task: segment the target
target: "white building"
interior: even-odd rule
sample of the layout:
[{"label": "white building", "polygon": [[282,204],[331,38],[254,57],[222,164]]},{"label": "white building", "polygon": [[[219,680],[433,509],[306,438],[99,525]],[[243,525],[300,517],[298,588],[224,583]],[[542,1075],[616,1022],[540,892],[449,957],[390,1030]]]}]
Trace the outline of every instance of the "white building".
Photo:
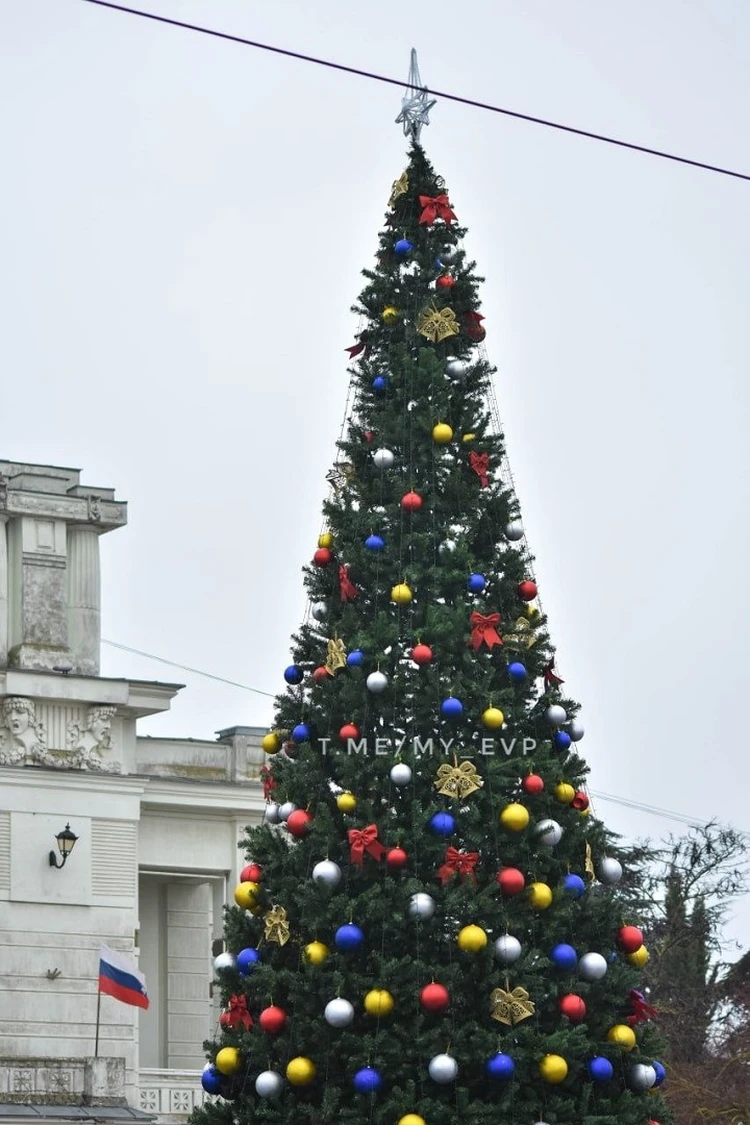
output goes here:
[{"label": "white building", "polygon": [[[220,732],[216,742],[138,737],[137,719],[169,709],[181,685],[100,677],[99,536],[126,525],[126,507],[111,490],[80,485],[78,470],[0,461],[0,1118],[9,1125],[22,1120],[182,1120],[202,1095],[198,1076],[204,1062],[202,1042],[213,1034],[218,1012],[212,993],[212,959],[221,946],[223,904],[231,897],[243,856],[236,846],[246,824],[257,822],[262,812],[260,729],[239,727]],[[99,946],[102,942],[137,959],[147,979],[151,1007],[145,1012],[102,995],[98,1059],[94,1059]],[[68,825],[78,840],[61,868],[56,836]]]}]

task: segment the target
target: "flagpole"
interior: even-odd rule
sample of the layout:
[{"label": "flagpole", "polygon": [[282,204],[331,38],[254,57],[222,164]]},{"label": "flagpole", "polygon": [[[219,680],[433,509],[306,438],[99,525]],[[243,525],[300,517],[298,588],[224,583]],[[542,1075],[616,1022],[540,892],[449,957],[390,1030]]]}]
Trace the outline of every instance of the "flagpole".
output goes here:
[{"label": "flagpole", "polygon": [[95,1058],[98,1058],[99,1037],[100,1025],[101,990],[99,983],[97,994],[96,1028],[95,1037]]}]

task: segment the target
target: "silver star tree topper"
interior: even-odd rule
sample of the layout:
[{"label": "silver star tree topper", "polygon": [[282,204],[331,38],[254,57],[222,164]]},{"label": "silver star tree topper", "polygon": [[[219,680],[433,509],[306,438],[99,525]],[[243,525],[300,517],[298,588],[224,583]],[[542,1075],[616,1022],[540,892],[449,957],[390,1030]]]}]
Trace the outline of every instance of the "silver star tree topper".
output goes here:
[{"label": "silver star tree topper", "polygon": [[419,143],[422,126],[429,124],[429,112],[436,103],[436,99],[429,99],[427,89],[422,84],[417,59],[417,52],[413,47],[411,52],[409,73],[405,96],[403,97],[401,111],[395,122],[403,125],[404,136],[411,137],[414,142]]}]

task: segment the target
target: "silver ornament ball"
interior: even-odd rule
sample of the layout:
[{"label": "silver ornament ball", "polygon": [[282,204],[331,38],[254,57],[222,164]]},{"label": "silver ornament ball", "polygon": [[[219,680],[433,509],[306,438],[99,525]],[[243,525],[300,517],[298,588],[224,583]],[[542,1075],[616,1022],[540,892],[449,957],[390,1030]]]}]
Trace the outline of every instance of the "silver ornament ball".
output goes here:
[{"label": "silver ornament ball", "polygon": [[352,1021],[354,1017],[354,1008],[350,1002],[342,998],[336,998],[327,1004],[324,1011],[324,1018],[329,1025],[336,1028],[342,1028],[348,1026]]},{"label": "silver ornament ball", "polygon": [[428,894],[423,892],[419,892],[412,895],[409,901],[408,908],[408,914],[410,918],[417,920],[425,920],[431,918],[435,912],[435,900]]},{"label": "silver ornament ball", "polygon": [[521,540],[524,535],[524,531],[522,523],[519,521],[513,521],[506,525],[504,532],[505,536],[509,541],[514,542]]},{"label": "silver ornament ball", "polygon": [[257,1077],[255,1083],[255,1088],[256,1092],[260,1097],[267,1098],[275,1098],[281,1095],[283,1088],[283,1081],[281,1075],[271,1070],[267,1070],[260,1073]]},{"label": "silver ornament ball", "polygon": [[545,712],[545,718],[549,724],[556,727],[560,727],[567,720],[567,714],[564,708],[558,704],[552,704]]},{"label": "silver ornament ball", "polygon": [[497,960],[504,964],[512,964],[520,958],[522,951],[522,947],[520,941],[512,935],[505,934],[497,938],[494,944],[494,953]]},{"label": "silver ornament ball", "polygon": [[431,1079],[438,1084],[448,1084],[454,1081],[458,1073],[458,1065],[455,1059],[451,1056],[447,1054],[440,1054],[433,1057],[428,1064],[428,1072]]},{"label": "silver ornament ball", "polygon": [[214,969],[217,974],[235,969],[236,965],[236,959],[233,954],[227,952],[223,952],[214,959]]},{"label": "silver ornament ball", "polygon": [[342,876],[341,868],[334,861],[328,860],[319,861],[313,868],[312,873],[313,882],[332,888],[337,886],[341,880]]},{"label": "silver ornament ball", "polygon": [[314,619],[318,621],[323,621],[327,617],[328,611],[328,607],[326,601],[317,601],[311,605],[311,613]]},{"label": "silver ornament ball", "polygon": [[291,802],[285,802],[279,806],[279,817],[280,821],[286,822],[288,818],[296,809],[296,805]]},{"label": "silver ornament ball", "polygon": [[456,246],[448,244],[441,248],[439,255],[440,261],[445,264],[450,264],[454,262],[458,255],[458,249]]},{"label": "silver ornament ball", "polygon": [[264,822],[271,825],[280,823],[279,806],[277,802],[268,802],[266,805],[263,816]]},{"label": "silver ornament ball", "polygon": [[366,683],[367,688],[371,693],[378,694],[384,692],[388,685],[388,679],[386,675],[380,671],[376,671],[371,673],[367,676]]},{"label": "silver ornament ball", "polygon": [[621,863],[616,859],[612,857],[604,857],[599,863],[597,869],[597,875],[600,882],[606,885],[612,885],[616,884],[621,880],[623,872]]},{"label": "silver ornament ball", "polygon": [[568,730],[571,740],[575,742],[579,741],[584,737],[585,729],[580,719],[576,718],[571,720]]},{"label": "silver ornament ball", "polygon": [[465,378],[470,369],[470,364],[465,360],[455,358],[446,361],[445,371],[446,375],[452,380],[459,381]]},{"label": "silver ornament ball", "polygon": [[561,841],[563,834],[563,830],[559,823],[552,819],[548,818],[538,822],[535,828],[535,833],[540,844],[546,847],[556,847]]},{"label": "silver ornament ball", "polygon": [[398,787],[403,787],[407,785],[411,782],[413,774],[411,768],[405,763],[397,763],[390,769],[390,778],[393,784]]},{"label": "silver ornament ball", "polygon": [[606,975],[607,969],[607,963],[605,959],[601,954],[594,952],[587,952],[580,959],[578,965],[578,971],[581,978],[585,981],[590,982],[599,981]]},{"label": "silver ornament ball", "polygon": [[373,451],[373,461],[376,467],[380,469],[388,469],[392,467],[395,461],[395,456],[391,450],[384,448]]},{"label": "silver ornament ball", "polygon": [[452,540],[447,539],[439,544],[438,551],[439,555],[443,558],[446,558],[453,554],[456,548],[456,543]]},{"label": "silver ornament ball", "polygon": [[628,1085],[635,1091],[640,1092],[644,1092],[654,1086],[657,1076],[654,1067],[646,1064],[635,1064],[629,1069],[628,1076]]}]

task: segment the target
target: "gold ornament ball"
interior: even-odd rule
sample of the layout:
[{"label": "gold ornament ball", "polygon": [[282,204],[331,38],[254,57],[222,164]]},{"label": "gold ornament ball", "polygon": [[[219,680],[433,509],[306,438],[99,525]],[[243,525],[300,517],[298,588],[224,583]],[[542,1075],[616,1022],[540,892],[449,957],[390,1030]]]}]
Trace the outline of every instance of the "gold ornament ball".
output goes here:
[{"label": "gold ornament ball", "polygon": [[399,318],[399,310],[393,306],[387,306],[382,313],[382,317],[383,323],[387,326],[391,326],[397,322]]},{"label": "gold ornament ball", "polygon": [[382,989],[373,989],[366,994],[364,998],[364,1008],[368,1015],[375,1017],[383,1017],[389,1015],[393,1009],[394,1005],[394,999],[389,991]]},{"label": "gold ornament ball", "polygon": [[453,438],[453,430],[447,423],[438,423],[433,427],[432,434],[433,440],[438,444],[443,445],[449,443]]},{"label": "gold ornament ball", "polygon": [[476,434],[472,433],[464,433],[461,439],[463,443],[470,443],[476,439]]},{"label": "gold ornament ball", "polygon": [[590,816],[591,811],[590,806],[584,809],[579,810],[579,815],[584,818]]},{"label": "gold ornament ball", "polygon": [[539,1072],[541,1077],[550,1084],[561,1084],[565,1079],[568,1072],[568,1066],[566,1060],[561,1056],[554,1054],[548,1054],[543,1057],[539,1064]]},{"label": "gold ornament ball", "polygon": [[527,603],[526,603],[522,611],[523,616],[525,616],[527,620],[533,624],[539,620],[541,616],[540,611],[535,607]]},{"label": "gold ornament ball", "polygon": [[609,1031],[607,1035],[608,1041],[618,1046],[625,1051],[630,1051],[636,1046],[636,1037],[634,1031],[627,1025],[619,1024],[613,1026]]},{"label": "gold ornament ball", "polygon": [[573,786],[565,782],[561,782],[555,786],[554,794],[556,799],[563,804],[570,804],[573,800],[575,796],[575,790]]},{"label": "gold ornament ball", "polygon": [[254,916],[256,916],[264,914],[267,908],[267,907],[260,903],[256,901],[248,907],[248,912]]},{"label": "gold ornament ball", "polygon": [[525,829],[529,822],[529,814],[527,809],[522,805],[518,803],[511,803],[504,808],[500,815],[500,821],[503,827],[510,831],[519,832]]},{"label": "gold ornament ball", "polygon": [[535,882],[529,885],[529,899],[531,904],[535,909],[544,910],[550,906],[553,900],[553,896],[551,888],[545,883],[541,882]]},{"label": "gold ornament ball", "polygon": [[391,600],[397,604],[408,604],[412,599],[412,592],[408,585],[404,583],[400,583],[393,587],[391,591]]},{"label": "gold ornament ball", "polygon": [[258,883],[249,882],[245,882],[240,884],[235,888],[234,895],[235,902],[240,908],[249,910],[257,906],[257,894],[260,889]]},{"label": "gold ornament ball", "polygon": [[420,1116],[411,1112],[399,1119],[397,1125],[426,1125],[425,1120]]},{"label": "gold ornament ball", "polygon": [[482,721],[485,726],[490,729],[497,729],[501,728],[504,722],[504,714],[499,708],[493,707],[488,707],[482,714]]},{"label": "gold ornament ball", "polygon": [[217,1070],[222,1074],[226,1076],[231,1076],[239,1069],[240,1063],[240,1053],[238,1049],[233,1047],[224,1047],[216,1054],[215,1065]]},{"label": "gold ornament ball", "polygon": [[323,964],[329,955],[329,949],[325,944],[319,941],[314,941],[305,946],[304,952],[305,958],[309,964],[316,966]]},{"label": "gold ornament ball", "polygon": [[339,795],[336,801],[338,810],[344,813],[352,813],[355,809],[357,805],[357,799],[351,792],[346,792]]},{"label": "gold ornament ball", "polygon": [[307,1085],[314,1080],[316,1073],[316,1068],[311,1059],[303,1056],[299,1056],[290,1060],[286,1069],[286,1076],[291,1085],[298,1086],[302,1086]]},{"label": "gold ornament ball", "polygon": [[318,539],[318,548],[330,549],[333,545],[333,535],[329,532],[325,532],[320,535]]},{"label": "gold ornament ball", "polygon": [[464,927],[460,930],[457,940],[460,949],[473,953],[478,952],[486,946],[487,942],[487,935],[485,931],[477,925],[472,924]]},{"label": "gold ornament ball", "polygon": [[641,947],[633,952],[626,955],[626,959],[628,963],[638,968],[642,968],[646,965],[650,958],[650,955],[645,945],[642,945]]},{"label": "gold ornament ball", "polygon": [[281,747],[281,740],[276,732],[268,732],[263,738],[261,744],[263,751],[269,755],[277,753]]}]

